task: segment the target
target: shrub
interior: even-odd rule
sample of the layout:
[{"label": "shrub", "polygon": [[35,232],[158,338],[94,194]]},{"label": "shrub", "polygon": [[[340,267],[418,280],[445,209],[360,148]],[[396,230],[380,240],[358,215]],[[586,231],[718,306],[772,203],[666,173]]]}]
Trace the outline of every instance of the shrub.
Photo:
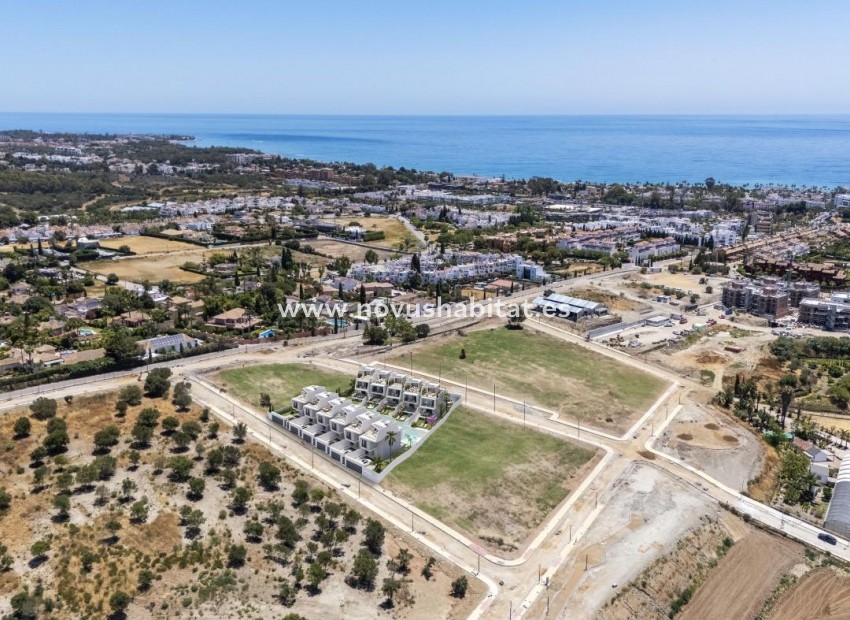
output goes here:
[{"label": "shrub", "polygon": [[33,413],[34,417],[39,420],[46,420],[56,416],[57,404],[55,400],[44,397],[39,397],[30,405],[30,409]]}]

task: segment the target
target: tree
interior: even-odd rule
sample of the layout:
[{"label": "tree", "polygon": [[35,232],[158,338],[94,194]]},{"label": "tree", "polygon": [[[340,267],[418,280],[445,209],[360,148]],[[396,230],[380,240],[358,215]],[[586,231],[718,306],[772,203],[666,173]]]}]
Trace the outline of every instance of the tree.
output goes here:
[{"label": "tree", "polygon": [[385,535],[385,528],[379,521],[369,518],[366,524],[363,543],[370,552],[377,556],[381,556]]},{"label": "tree", "polygon": [[436,563],[435,558],[429,557],[422,569],[421,572],[422,577],[429,581],[433,575],[433,567]]},{"label": "tree", "polygon": [[55,430],[47,435],[44,439],[42,443],[45,449],[51,454],[55,454],[64,450],[68,444],[70,440],[67,432],[63,430]]},{"label": "tree", "polygon": [[120,364],[126,364],[139,360],[142,355],[141,347],[138,345],[137,340],[127,328],[113,326],[109,329],[104,331],[102,335],[103,345],[107,356],[111,358]]},{"label": "tree", "polygon": [[122,419],[126,415],[128,408],[128,403],[122,400],[116,401],[116,416]]},{"label": "tree", "polygon": [[451,585],[451,596],[461,599],[465,597],[468,587],[468,581],[466,576],[461,576],[453,581]]},{"label": "tree", "polygon": [[378,262],[379,258],[378,254],[371,248],[367,250],[364,256],[364,260],[369,264],[375,264]]},{"label": "tree", "polygon": [[60,520],[64,520],[68,518],[71,506],[70,497],[68,494],[62,493],[53,497],[53,506],[58,511],[57,516]]},{"label": "tree", "polygon": [[509,309],[508,314],[508,329],[522,329],[522,324],[526,319],[525,311],[521,305],[517,304],[513,304]]},{"label": "tree", "polygon": [[318,591],[318,587],[323,580],[327,577],[327,572],[323,566],[319,562],[314,562],[309,567],[307,576],[308,582],[314,591]]},{"label": "tree", "polygon": [[118,427],[114,425],[108,425],[107,427],[95,433],[93,441],[97,449],[103,451],[108,451],[109,449],[117,444],[120,436],[120,431]]},{"label": "tree", "polygon": [[126,478],[122,480],[121,486],[122,498],[125,501],[129,501],[132,497],[134,492],[137,488],[136,484],[131,478]]},{"label": "tree", "polygon": [[247,427],[245,423],[239,422],[234,427],[233,432],[235,439],[236,443],[243,443],[247,435]]},{"label": "tree", "polygon": [[187,480],[193,467],[193,462],[185,456],[176,456],[168,460],[168,466],[171,471],[170,478],[176,482],[183,482]]},{"label": "tree", "polygon": [[373,555],[367,549],[360,549],[354,559],[351,576],[355,586],[360,588],[369,589],[373,587],[379,571],[379,566]]},{"label": "tree", "polygon": [[10,601],[10,605],[14,612],[13,617],[22,620],[35,620],[38,616],[39,598],[30,594],[27,589],[15,594]]},{"label": "tree", "polygon": [[11,503],[11,496],[4,488],[0,488],[0,512],[5,511],[10,507]]},{"label": "tree", "polygon": [[119,393],[119,400],[123,401],[132,406],[136,406],[142,403],[142,391],[137,385],[130,385],[122,388]]},{"label": "tree", "polygon": [[117,533],[121,528],[121,523],[115,519],[110,519],[103,525],[110,533],[110,540],[113,542],[117,542]]},{"label": "tree", "polygon": [[50,543],[43,539],[42,539],[35,542],[30,548],[30,552],[34,560],[40,560],[44,558],[51,547]]},{"label": "tree", "polygon": [[176,417],[168,416],[163,419],[161,423],[165,433],[166,432],[170,434],[174,432],[180,425],[180,421]]},{"label": "tree", "polygon": [[200,435],[202,431],[201,427],[198,423],[193,420],[188,420],[182,424],[181,428],[182,432],[189,436],[193,441],[197,439]]},{"label": "tree", "polygon": [[170,388],[170,383],[169,379],[171,375],[171,371],[167,368],[156,368],[149,372],[144,385],[145,394],[151,398],[162,398],[166,397]]},{"label": "tree", "polygon": [[144,497],[133,503],[130,508],[130,514],[131,520],[135,523],[144,523],[147,521],[149,512],[149,503],[147,497]]},{"label": "tree", "polygon": [[115,614],[121,614],[127,609],[132,599],[128,594],[122,591],[116,591],[110,596],[109,603],[110,607]]},{"label": "tree", "polygon": [[304,479],[297,479],[295,483],[292,495],[293,502],[297,508],[309,500],[309,485]]},{"label": "tree", "polygon": [[248,541],[252,542],[259,542],[262,538],[264,527],[258,520],[247,520],[244,527],[244,532]]},{"label": "tree", "polygon": [[153,430],[151,427],[138,423],[131,429],[131,436],[138,445],[143,446],[148,446],[153,436]]},{"label": "tree", "polygon": [[188,484],[189,488],[189,493],[188,495],[190,499],[200,499],[203,495],[205,487],[205,482],[203,478],[198,477],[194,477],[189,480]]},{"label": "tree", "polygon": [[31,429],[31,423],[28,417],[23,416],[18,418],[15,422],[13,427],[14,435],[14,439],[21,439],[26,437],[30,435]]},{"label": "tree", "polygon": [[395,558],[395,562],[397,569],[397,571],[403,574],[408,574],[410,571],[410,563],[414,557],[409,550],[405,548],[401,548]]},{"label": "tree", "polygon": [[156,576],[152,570],[144,569],[139,572],[137,588],[139,592],[144,592],[150,589]]},{"label": "tree", "polygon": [[416,336],[421,339],[427,337],[430,333],[430,326],[424,323],[420,323],[415,328]]},{"label": "tree", "polygon": [[403,587],[403,583],[393,577],[389,577],[384,579],[381,591],[387,598],[390,607],[394,606],[394,597],[398,591]]},{"label": "tree", "polygon": [[259,396],[259,405],[268,411],[272,411],[272,401],[270,395],[267,393],[261,392]]},{"label": "tree", "polygon": [[258,477],[260,484],[267,490],[272,490],[276,489],[281,478],[281,472],[279,468],[270,462],[264,461],[260,463]]},{"label": "tree", "polygon": [[231,545],[228,549],[228,565],[232,567],[239,567],[243,566],[247,557],[247,549],[241,545]]},{"label": "tree", "polygon": [[137,424],[138,424],[152,428],[156,428],[160,415],[159,411],[155,408],[145,408],[140,413],[137,419]]},{"label": "tree", "polygon": [[185,451],[185,450],[191,442],[191,437],[187,434],[182,431],[178,431],[172,435],[171,439],[175,444],[180,451]]},{"label": "tree", "polygon": [[43,397],[39,397],[30,405],[30,409],[37,420],[46,420],[55,416],[57,411],[57,402],[53,399]]},{"label": "tree", "polygon": [[[295,603],[297,590],[288,580],[284,580],[281,585],[280,594],[280,598],[281,604],[287,607],[291,607]],[[296,620],[292,617],[301,618],[296,614],[288,614],[284,619]]]}]

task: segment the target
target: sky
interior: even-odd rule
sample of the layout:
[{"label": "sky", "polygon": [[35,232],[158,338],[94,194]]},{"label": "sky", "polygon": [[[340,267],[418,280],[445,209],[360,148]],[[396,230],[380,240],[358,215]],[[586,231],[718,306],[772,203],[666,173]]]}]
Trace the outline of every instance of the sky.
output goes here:
[{"label": "sky", "polygon": [[377,0],[186,0],[108,0],[0,2],[0,112],[340,114],[850,114],[850,1],[716,0],[709,2],[658,0],[514,0],[391,1]]}]

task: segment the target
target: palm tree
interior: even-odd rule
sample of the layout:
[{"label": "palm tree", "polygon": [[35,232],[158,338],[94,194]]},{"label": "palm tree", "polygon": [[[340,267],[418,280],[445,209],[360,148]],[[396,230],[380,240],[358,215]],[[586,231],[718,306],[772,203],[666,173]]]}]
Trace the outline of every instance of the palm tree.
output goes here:
[{"label": "palm tree", "polygon": [[397,431],[388,431],[386,437],[390,448],[391,454],[394,445],[397,439]]}]

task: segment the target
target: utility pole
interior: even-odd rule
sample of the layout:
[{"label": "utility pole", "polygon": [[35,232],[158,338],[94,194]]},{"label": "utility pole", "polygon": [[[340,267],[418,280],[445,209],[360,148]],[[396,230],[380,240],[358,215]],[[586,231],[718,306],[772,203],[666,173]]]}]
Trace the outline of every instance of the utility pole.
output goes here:
[{"label": "utility pole", "polygon": [[525,429],[526,423],[526,403],[527,402],[523,401],[523,423]]},{"label": "utility pole", "polygon": [[493,411],[495,414],[496,406],[496,383],[494,380],[493,389]]}]

